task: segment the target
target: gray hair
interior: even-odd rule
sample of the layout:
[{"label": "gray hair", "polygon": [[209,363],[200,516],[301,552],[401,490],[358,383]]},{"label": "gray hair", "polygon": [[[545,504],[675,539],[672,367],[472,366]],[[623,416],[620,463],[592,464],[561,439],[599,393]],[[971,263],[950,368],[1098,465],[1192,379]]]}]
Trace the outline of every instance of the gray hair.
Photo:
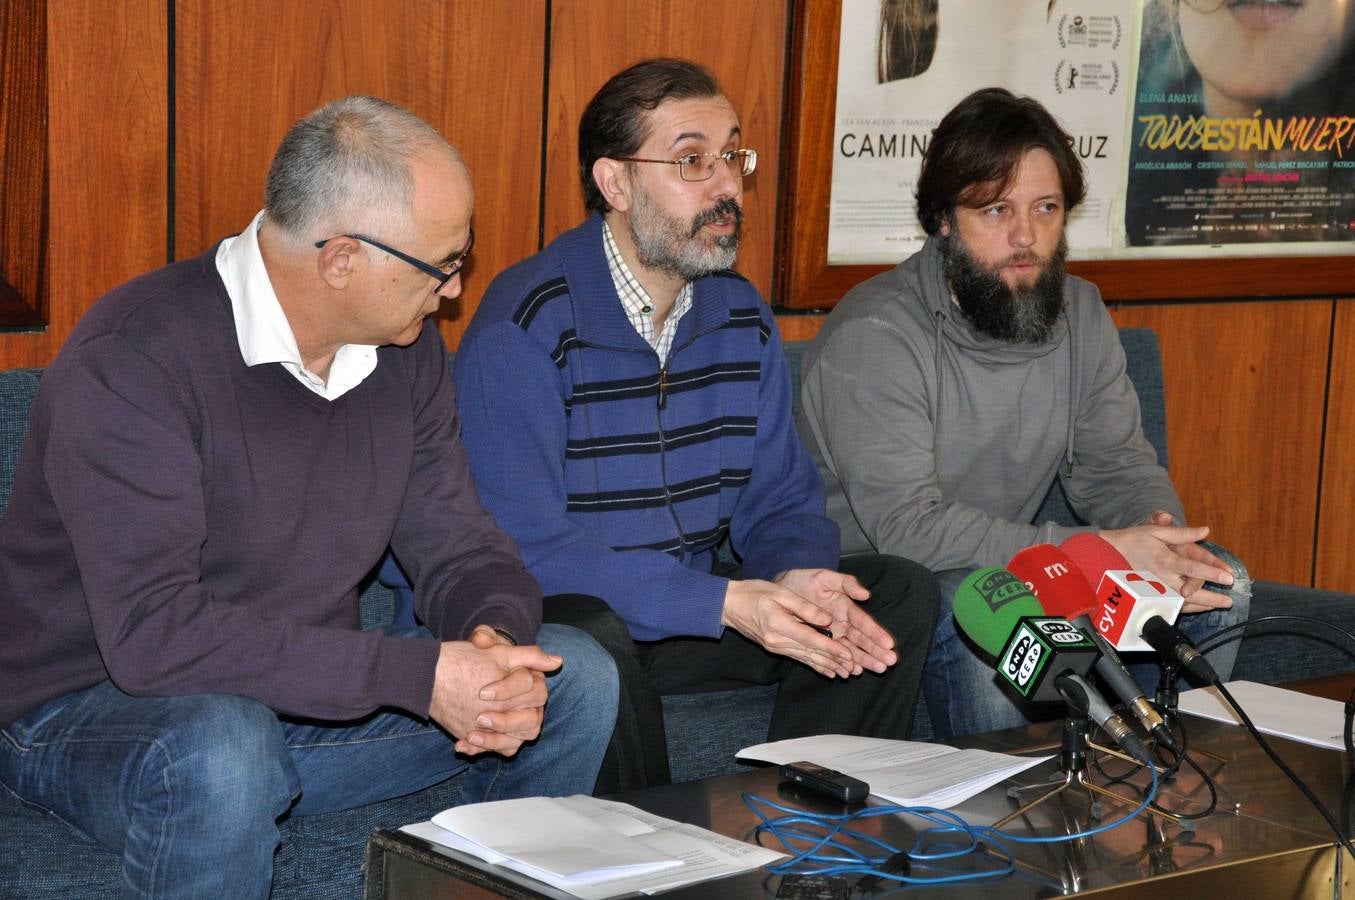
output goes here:
[{"label": "gray hair", "polygon": [[431,147],[443,148],[454,158],[460,158],[437,131],[408,110],[384,100],[368,96],[348,96],[333,101],[305,116],[293,125],[278,147],[269,169],[264,198],[267,219],[283,234],[296,242],[324,239],[341,232],[368,229],[395,237],[406,228],[411,214],[412,182],[409,159]]}]

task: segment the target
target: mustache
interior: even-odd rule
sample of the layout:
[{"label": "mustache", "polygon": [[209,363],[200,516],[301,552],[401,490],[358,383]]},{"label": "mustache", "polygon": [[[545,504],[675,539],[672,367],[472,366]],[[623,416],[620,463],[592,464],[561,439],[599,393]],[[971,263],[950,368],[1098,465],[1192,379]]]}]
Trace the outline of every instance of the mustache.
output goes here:
[{"label": "mustache", "polygon": [[689,237],[695,237],[702,227],[717,220],[727,218],[733,218],[736,228],[740,227],[744,218],[744,214],[740,205],[734,199],[726,198],[717,202],[712,208],[697,215],[693,220]]}]

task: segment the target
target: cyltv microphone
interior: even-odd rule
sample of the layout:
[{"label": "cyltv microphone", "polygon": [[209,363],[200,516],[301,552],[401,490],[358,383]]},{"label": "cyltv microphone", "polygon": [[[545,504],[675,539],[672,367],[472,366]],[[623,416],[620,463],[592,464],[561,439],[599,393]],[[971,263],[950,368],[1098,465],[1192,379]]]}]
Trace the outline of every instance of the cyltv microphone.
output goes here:
[{"label": "cyltv microphone", "polygon": [[[1210,684],[1219,682],[1217,673],[1205,657],[1197,651],[1184,633],[1174,626],[1183,599],[1172,588],[1166,588],[1167,594],[1160,594],[1145,605],[1136,609],[1101,611],[1111,618],[1133,619],[1141,644],[1132,640],[1133,634],[1123,640],[1113,640],[1118,649],[1153,649],[1165,660],[1178,663],[1198,678]],[[1090,579],[1100,565],[1129,564],[1109,543],[1097,535],[1080,533],[1065,541],[1063,547]],[[1146,572],[1129,572],[1135,587],[1152,587],[1155,593],[1164,586],[1160,580]],[[1098,594],[1110,597],[1104,577]],[[1153,604],[1164,600],[1168,601],[1161,610],[1153,610]],[[1102,621],[1098,620],[1097,625],[1102,634],[1107,634]]]},{"label": "cyltv microphone", "polygon": [[1064,618],[1046,616],[1038,601],[1012,573],[1002,568],[990,567],[972,572],[955,591],[953,609],[956,623],[966,636],[988,654],[996,658],[996,669],[1004,681],[1023,699],[1033,702],[1060,701],[1063,695],[1054,684],[1055,676],[1067,672],[1085,676],[1094,665],[1098,654],[1095,644]]},{"label": "cyltv microphone", "polygon": [[1090,614],[1096,629],[1121,652],[1154,649],[1141,635],[1143,624],[1151,617],[1158,616],[1168,623],[1174,623],[1184,602],[1180,594],[1155,575],[1145,571],[1135,571],[1115,548],[1098,535],[1080,533],[1066,540],[1062,547],[1090,583],[1096,583],[1097,609]]},{"label": "cyltv microphone", "polygon": [[1096,672],[1147,731],[1168,747],[1176,746],[1166,722],[1147,698],[1137,682],[1127,670],[1115,649],[1097,630],[1087,613],[1097,609],[1097,602],[1090,587],[1072,559],[1059,548],[1046,544],[1022,549],[1013,558],[1007,567],[1017,576],[1024,579],[1047,614],[1066,617],[1094,640],[1101,654],[1095,665]]},{"label": "cyltv microphone", "polygon": [[1055,678],[1058,689],[1070,706],[1093,720],[1124,749],[1138,760],[1148,762],[1148,753],[1143,744],[1124,719],[1114,712],[1102,696],[1082,676],[1066,671]]}]

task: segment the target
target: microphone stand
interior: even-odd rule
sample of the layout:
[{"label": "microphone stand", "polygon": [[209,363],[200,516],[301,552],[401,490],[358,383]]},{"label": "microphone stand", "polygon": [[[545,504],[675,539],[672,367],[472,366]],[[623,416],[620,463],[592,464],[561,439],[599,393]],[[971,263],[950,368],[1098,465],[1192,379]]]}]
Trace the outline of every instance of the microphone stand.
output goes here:
[{"label": "microphone stand", "polygon": [[[1091,750],[1096,750],[1134,764],[1140,764],[1133,757],[1094,742],[1089,737],[1092,723],[1089,717],[1070,706],[1062,727],[1062,743],[1060,749],[1060,770],[1064,775],[1053,784],[1039,784],[1010,787],[1007,792],[1010,799],[1019,800],[1021,793],[1039,789],[1042,793],[995,823],[993,827],[999,829],[1012,821],[1025,815],[1042,804],[1070,790],[1079,790],[1086,794],[1092,818],[1100,818],[1098,799],[1103,799],[1130,808],[1138,807],[1139,803],[1088,780],[1088,758]],[[1137,814],[1151,821],[1153,817],[1169,821],[1189,831],[1194,831],[1194,824],[1166,811],[1155,810],[1150,805]]]},{"label": "microphone stand", "polygon": [[[1174,661],[1168,660],[1162,663],[1162,673],[1156,687],[1154,701],[1158,708],[1172,721],[1178,722],[1179,692],[1177,681],[1180,665]],[[1215,776],[1227,763],[1227,757],[1205,749],[1192,747],[1190,751],[1192,755],[1205,756],[1219,764],[1210,774]]]}]

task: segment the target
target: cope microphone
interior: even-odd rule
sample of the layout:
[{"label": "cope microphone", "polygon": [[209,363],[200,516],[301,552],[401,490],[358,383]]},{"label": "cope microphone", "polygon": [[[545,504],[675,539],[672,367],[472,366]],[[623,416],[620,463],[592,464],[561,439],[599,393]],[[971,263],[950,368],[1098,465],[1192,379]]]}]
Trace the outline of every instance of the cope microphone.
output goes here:
[{"label": "cope microphone", "polygon": [[1037,600],[1017,577],[1005,569],[989,566],[972,572],[956,590],[953,603],[954,616],[959,629],[985,652],[996,659],[996,668],[1003,681],[1025,700],[1032,702],[1062,701],[1064,696],[1055,683],[1057,675],[1067,673],[1085,676],[1094,666],[1098,653],[1095,643],[1063,618],[1047,616]]},{"label": "cope microphone", "polygon": [[1088,614],[1098,609],[1097,601],[1086,579],[1068,554],[1048,543],[1026,548],[1018,552],[1008,564],[1008,569],[1019,578],[1024,580],[1047,614],[1066,617],[1094,640],[1101,654],[1095,664],[1096,672],[1145,729],[1161,743],[1170,747],[1176,746],[1166,722],[1125,667],[1114,647],[1097,630]]}]

